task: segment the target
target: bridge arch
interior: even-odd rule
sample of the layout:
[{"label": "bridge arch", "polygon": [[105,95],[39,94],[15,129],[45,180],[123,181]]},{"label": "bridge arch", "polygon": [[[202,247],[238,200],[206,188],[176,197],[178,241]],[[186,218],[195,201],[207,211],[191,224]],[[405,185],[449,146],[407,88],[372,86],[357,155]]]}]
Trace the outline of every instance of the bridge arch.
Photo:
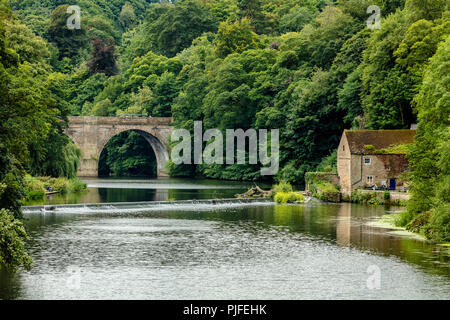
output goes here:
[{"label": "bridge arch", "polygon": [[121,133],[129,131],[133,131],[139,133],[148,143],[151,147],[155,155],[157,163],[157,176],[165,176],[166,165],[169,160],[169,153],[168,149],[161,141],[163,138],[159,136],[159,134],[153,130],[148,131],[139,129],[119,129],[117,130],[112,130],[110,135],[105,137],[99,142],[98,149],[98,153],[96,158],[98,159],[97,164],[97,171],[98,169],[98,163],[100,159],[101,154],[109,141],[114,137]]},{"label": "bridge arch", "polygon": [[168,140],[173,128],[170,125],[172,118],[149,118],[127,117],[69,117],[69,124],[66,133],[82,151],[82,158],[78,172],[79,177],[98,177],[98,166],[101,153],[108,142],[115,136],[126,131],[135,131],[142,135],[152,148],[155,154],[157,161],[157,175],[160,177],[168,176],[166,166],[169,160],[169,151]]}]

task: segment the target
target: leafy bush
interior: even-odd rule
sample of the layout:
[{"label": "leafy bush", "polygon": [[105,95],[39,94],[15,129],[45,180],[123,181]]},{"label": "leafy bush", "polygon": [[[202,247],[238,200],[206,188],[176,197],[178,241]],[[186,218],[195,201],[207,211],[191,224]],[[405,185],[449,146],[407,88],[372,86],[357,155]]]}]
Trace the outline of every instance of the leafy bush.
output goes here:
[{"label": "leafy bush", "polygon": [[377,194],[373,192],[361,192],[357,190],[356,190],[351,193],[351,200],[353,203],[357,203],[373,205],[378,205],[382,204],[382,200],[377,199]]},{"label": "leafy bush", "polygon": [[26,198],[29,200],[38,200],[43,198],[45,194],[45,187],[43,182],[36,178],[32,177],[29,175],[27,175],[24,180],[25,180],[26,192]]},{"label": "leafy bush", "polygon": [[44,183],[45,188],[51,187],[55,192],[60,192],[58,193],[64,194],[68,193],[70,190],[70,184],[71,184],[69,179],[61,177],[62,178],[43,177],[38,178]]},{"label": "leafy bush", "polygon": [[29,270],[32,268],[32,260],[25,251],[25,241],[28,237],[21,221],[14,218],[14,214],[10,211],[5,209],[0,209],[0,269],[4,268],[9,271],[16,272],[18,267],[22,266]]},{"label": "leafy bush", "polygon": [[381,200],[376,197],[372,197],[367,203],[367,204],[372,205],[381,205],[384,203]]},{"label": "leafy bush", "polygon": [[75,193],[80,192],[86,189],[87,185],[77,178],[73,178],[75,179],[70,180],[70,191]]},{"label": "leafy bush", "polygon": [[329,182],[323,182],[321,183],[320,183],[316,186],[319,188],[324,192],[337,193],[339,193],[339,191],[338,187],[333,184]]},{"label": "leafy bush", "polygon": [[42,184],[44,191],[50,186],[54,191],[59,193],[64,194],[71,192],[80,192],[86,189],[87,185],[77,178],[69,179],[62,177],[58,178],[46,177],[40,177],[36,178],[31,178],[38,184]]},{"label": "leafy bush", "polygon": [[291,184],[288,182],[284,181],[280,181],[277,185],[274,186],[272,190],[275,192],[273,193],[286,193],[293,192],[293,188]]},{"label": "leafy bush", "polygon": [[277,192],[274,197],[274,201],[281,204],[288,203],[302,202],[304,198],[302,194],[298,192]]},{"label": "leafy bush", "polygon": [[413,220],[406,224],[406,229],[409,231],[418,233],[423,232],[425,232],[426,227],[430,218],[430,216],[431,212],[429,211],[420,214],[414,217]]},{"label": "leafy bush", "polygon": [[429,221],[428,230],[427,228],[428,233],[427,236],[438,241],[450,241],[450,204],[446,203],[432,210],[431,211],[431,215]]},{"label": "leafy bush", "polygon": [[395,222],[395,225],[399,227],[404,227],[410,222],[414,219],[414,214],[412,213],[408,210],[408,211],[401,212]]},{"label": "leafy bush", "polygon": [[63,178],[53,179],[53,184],[52,186],[53,190],[62,194],[65,194],[69,192],[70,188],[70,183],[68,179]]},{"label": "leafy bush", "polygon": [[415,214],[409,210],[401,213],[396,221],[396,226],[404,227],[409,231],[423,234],[427,237],[436,241],[443,242],[450,241],[450,204],[444,204],[431,210],[419,214]]},{"label": "leafy bush", "polygon": [[316,171],[319,172],[324,172],[337,173],[337,150],[335,150],[332,154],[322,159],[321,163],[317,166]]}]

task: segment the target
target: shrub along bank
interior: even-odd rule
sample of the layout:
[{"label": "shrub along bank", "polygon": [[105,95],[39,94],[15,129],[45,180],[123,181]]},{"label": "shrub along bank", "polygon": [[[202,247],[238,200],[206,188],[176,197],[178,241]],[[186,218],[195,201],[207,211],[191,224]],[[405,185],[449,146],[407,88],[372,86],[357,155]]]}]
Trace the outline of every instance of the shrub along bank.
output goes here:
[{"label": "shrub along bank", "polygon": [[321,200],[329,202],[341,202],[341,196],[339,188],[339,185],[337,185],[337,175],[333,173],[327,172],[308,172],[305,176],[305,180],[308,191],[315,197]]},{"label": "shrub along bank", "polygon": [[300,203],[304,201],[303,193],[294,191],[294,190],[291,184],[287,182],[283,181],[282,180],[279,184],[274,186],[272,190],[271,195],[274,201],[281,204],[290,203]]},{"label": "shrub along bank", "polygon": [[49,187],[55,192],[60,194],[77,193],[87,190],[87,185],[81,181],[77,178],[68,179],[64,177],[55,178],[51,177],[33,177],[28,174],[25,178],[26,192],[26,200],[38,200],[43,199]]}]

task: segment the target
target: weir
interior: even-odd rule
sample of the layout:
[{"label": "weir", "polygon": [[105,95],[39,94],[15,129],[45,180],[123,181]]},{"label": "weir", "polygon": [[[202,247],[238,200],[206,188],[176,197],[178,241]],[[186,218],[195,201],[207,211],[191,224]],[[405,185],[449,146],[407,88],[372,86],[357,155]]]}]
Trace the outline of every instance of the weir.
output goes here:
[{"label": "weir", "polygon": [[257,198],[253,199],[222,199],[200,200],[161,201],[135,202],[107,203],[85,204],[50,205],[30,206],[22,206],[23,214],[44,213],[42,212],[55,213],[72,209],[75,211],[85,210],[89,211],[119,209],[135,209],[139,211],[144,211],[147,209],[179,209],[185,207],[199,208],[197,206],[216,206],[256,204],[268,204],[273,203],[272,199],[264,198]]}]

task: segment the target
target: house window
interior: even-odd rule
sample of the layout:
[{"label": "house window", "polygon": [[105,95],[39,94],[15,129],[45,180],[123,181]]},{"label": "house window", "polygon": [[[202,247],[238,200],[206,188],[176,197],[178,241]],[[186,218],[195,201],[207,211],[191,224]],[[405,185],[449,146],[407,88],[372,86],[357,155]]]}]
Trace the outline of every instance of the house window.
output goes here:
[{"label": "house window", "polygon": [[370,165],[371,163],[371,158],[364,158],[364,164],[366,165]]},{"label": "house window", "polygon": [[343,150],[344,152],[345,150],[345,146],[344,144],[342,148]]},{"label": "house window", "polygon": [[373,184],[373,176],[367,176],[366,181],[368,184]]}]

